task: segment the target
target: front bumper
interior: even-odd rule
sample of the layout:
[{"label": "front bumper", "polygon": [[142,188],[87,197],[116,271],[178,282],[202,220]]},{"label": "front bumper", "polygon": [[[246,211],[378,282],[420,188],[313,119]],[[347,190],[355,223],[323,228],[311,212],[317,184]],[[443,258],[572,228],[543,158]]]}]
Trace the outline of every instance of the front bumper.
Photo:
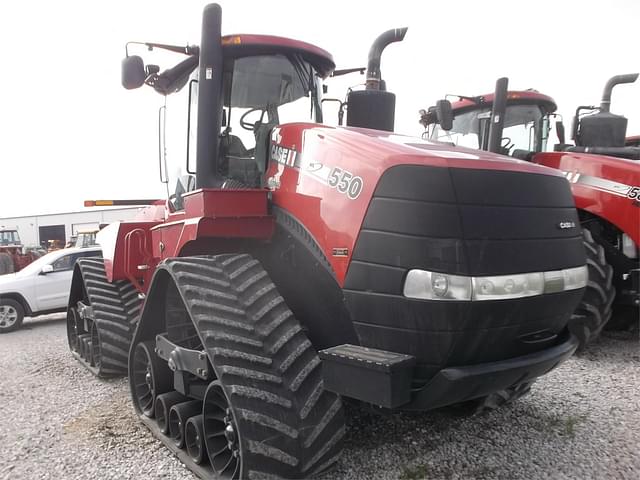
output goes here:
[{"label": "front bumper", "polygon": [[424,387],[413,393],[411,402],[400,407],[404,410],[428,410],[485,396],[491,393],[511,387],[521,383],[531,381],[547,373],[572,356],[578,345],[578,338],[568,333],[564,341],[555,346],[535,353],[500,361],[467,366],[445,368],[436,374]]}]

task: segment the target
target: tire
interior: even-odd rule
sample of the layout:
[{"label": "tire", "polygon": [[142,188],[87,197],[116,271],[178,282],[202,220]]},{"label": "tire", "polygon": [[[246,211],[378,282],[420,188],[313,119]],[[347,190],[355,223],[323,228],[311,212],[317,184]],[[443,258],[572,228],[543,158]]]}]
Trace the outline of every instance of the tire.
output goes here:
[{"label": "tire", "polygon": [[14,266],[12,256],[4,252],[0,252],[0,275],[8,274],[10,273],[14,273]]},{"label": "tire", "polygon": [[[220,478],[308,478],[332,466],[340,455],[345,428],[343,406],[339,396],[324,390],[319,356],[260,263],[248,255],[219,255],[214,257],[179,258],[168,260],[164,267],[171,271],[183,301],[203,341],[217,378],[208,388],[219,388],[216,399],[227,399],[230,409],[229,420],[237,431],[237,454],[240,460],[236,468],[216,473]],[[207,420],[220,417],[211,413],[206,401],[203,409],[205,438],[220,431],[215,428],[207,431]],[[234,455],[230,445],[229,456]],[[209,451],[210,461],[214,452]]]},{"label": "tire", "polygon": [[0,299],[0,334],[11,332],[20,328],[23,322],[25,313],[24,309],[20,303],[12,299]]},{"label": "tire", "polygon": [[[91,307],[94,317],[90,319],[89,332],[76,331],[76,335],[83,333],[91,333],[92,355],[88,358],[84,359],[89,367],[94,367],[95,373],[99,376],[112,376],[125,375],[127,371],[129,351],[139,312],[141,302],[133,285],[127,281],[118,281],[111,283],[107,280],[103,259],[97,258],[86,258],[78,260],[77,265],[86,298],[77,298],[70,301],[69,309],[77,309],[79,302]],[[75,316],[68,313],[68,322],[73,320]],[[74,282],[78,280],[74,273]],[[70,340],[70,349],[73,349]],[[69,325],[68,331],[72,330]]]},{"label": "tire", "polygon": [[577,336],[579,343],[578,351],[582,350],[591,342],[597,338],[604,327],[611,318],[613,301],[615,297],[615,289],[612,284],[613,276],[613,268],[606,261],[604,248],[593,237],[591,232],[586,227],[583,231],[583,243],[586,251],[588,272],[588,281],[584,295],[575,312],[576,316],[570,321],[569,326],[572,333]]}]

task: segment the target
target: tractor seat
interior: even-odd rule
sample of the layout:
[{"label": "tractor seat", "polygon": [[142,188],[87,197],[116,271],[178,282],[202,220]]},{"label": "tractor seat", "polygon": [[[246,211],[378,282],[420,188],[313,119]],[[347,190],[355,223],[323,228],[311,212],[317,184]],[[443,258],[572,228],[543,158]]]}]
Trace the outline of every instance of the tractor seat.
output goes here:
[{"label": "tractor seat", "polygon": [[518,149],[514,149],[511,155],[514,159],[515,158],[526,161],[531,161],[533,156],[535,152],[529,151],[531,150]]}]

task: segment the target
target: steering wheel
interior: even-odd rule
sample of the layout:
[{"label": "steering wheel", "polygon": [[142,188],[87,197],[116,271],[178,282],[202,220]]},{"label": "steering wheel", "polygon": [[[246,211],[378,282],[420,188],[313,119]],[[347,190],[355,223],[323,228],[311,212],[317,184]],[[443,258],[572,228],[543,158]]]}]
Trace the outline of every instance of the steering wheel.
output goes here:
[{"label": "steering wheel", "polygon": [[508,153],[514,146],[510,137],[502,137],[501,140],[501,146],[500,144],[501,149],[503,149]]},{"label": "steering wheel", "polygon": [[257,122],[249,122],[244,119],[252,113],[258,111],[262,112],[258,121],[261,123],[267,110],[262,108],[252,108],[244,113],[239,119],[239,123],[242,128],[246,130],[253,131],[255,130],[255,125]]}]

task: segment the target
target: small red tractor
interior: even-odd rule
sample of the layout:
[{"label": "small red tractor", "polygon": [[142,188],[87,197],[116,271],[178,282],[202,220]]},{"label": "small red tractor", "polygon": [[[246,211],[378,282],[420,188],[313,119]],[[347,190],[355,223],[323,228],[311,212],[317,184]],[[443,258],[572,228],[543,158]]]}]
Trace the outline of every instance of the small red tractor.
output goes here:
[{"label": "small red tractor", "polygon": [[38,252],[34,251],[23,253],[23,247],[17,230],[4,229],[0,231],[0,275],[17,272],[32,262],[39,257]]},{"label": "small red tractor", "polygon": [[393,133],[394,94],[383,89],[379,62],[385,45],[402,40],[407,29],[389,30],[376,39],[369,53],[366,88],[348,94],[346,128],[322,125],[322,82],[336,68],[330,53],[302,41],[266,35],[221,35],[221,8],[213,3],[204,9],[200,47],[144,44],[184,54],[186,58],[166,71],[128,54],[123,63],[122,84],[129,89],[148,85],[165,96],[185,88],[189,98],[187,163],[195,151],[195,173],[180,179],[174,195],[148,206],[136,220],[107,225],[97,236],[105,259],[81,259],[75,268],[67,315],[69,346],[75,357],[100,377],[128,373],[133,403],[140,420],[201,478],[308,478],[331,467],[338,460],[345,431],[343,399],[362,402],[380,411],[423,411],[469,400],[492,407],[525,394],[533,382],[573,355],[579,341],[566,327],[586,288],[587,270],[578,217],[567,179],[556,170],[479,151],[466,151]]},{"label": "small red tractor", "polygon": [[443,117],[446,129],[441,125],[435,107],[421,111],[421,123],[425,126],[427,138],[509,155],[518,159],[558,169],[570,182],[583,230],[589,269],[589,281],[584,298],[577,312],[583,318],[575,332],[584,344],[597,336],[616,310],[616,315],[610,326],[618,328],[637,327],[640,301],[640,265],[639,261],[640,225],[640,148],[632,143],[633,137],[625,139],[627,119],[609,112],[613,87],[619,84],[635,82],[639,74],[616,75],[606,83],[600,106],[580,106],[576,111],[573,122],[572,135],[575,145],[565,143],[564,127],[561,121],[554,122],[559,141],[552,152],[546,149],[557,106],[553,99],[534,90],[508,91],[506,77],[497,81],[495,93],[474,97],[460,96]]}]

